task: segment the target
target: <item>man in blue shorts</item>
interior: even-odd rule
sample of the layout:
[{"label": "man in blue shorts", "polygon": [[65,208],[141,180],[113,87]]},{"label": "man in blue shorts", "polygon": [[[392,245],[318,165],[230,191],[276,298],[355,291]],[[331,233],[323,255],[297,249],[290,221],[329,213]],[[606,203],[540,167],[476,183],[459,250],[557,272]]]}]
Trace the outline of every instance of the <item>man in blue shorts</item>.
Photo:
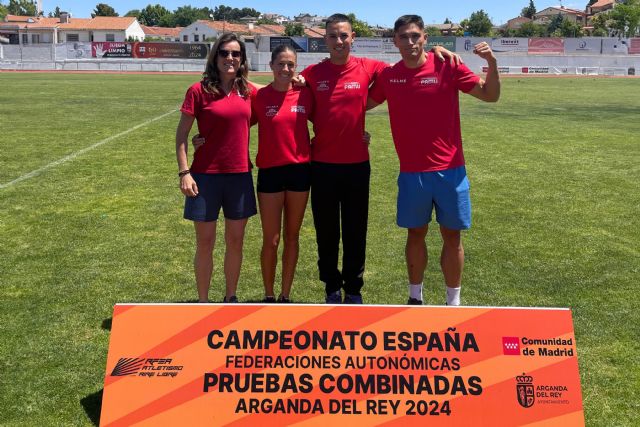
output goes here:
[{"label": "man in blue shorts", "polygon": [[460,288],[465,253],[461,241],[461,231],[471,226],[471,207],[461,139],[458,93],[462,91],[486,102],[496,102],[500,95],[500,83],[496,59],[487,43],[478,43],[473,52],[488,62],[486,81],[475,75],[463,64],[456,65],[434,60],[433,54],[424,52],[425,39],[423,19],[415,14],[399,17],[394,26],[394,43],[400,50],[402,61],[383,71],[370,91],[367,108],[372,108],[387,100],[393,139],[400,162],[400,173],[398,180],[397,224],[408,230],[405,252],[409,279],[409,305],[421,305],[424,273],[427,265],[426,236],[434,207],[443,241],[441,266],[445,281],[447,305],[460,305]]}]

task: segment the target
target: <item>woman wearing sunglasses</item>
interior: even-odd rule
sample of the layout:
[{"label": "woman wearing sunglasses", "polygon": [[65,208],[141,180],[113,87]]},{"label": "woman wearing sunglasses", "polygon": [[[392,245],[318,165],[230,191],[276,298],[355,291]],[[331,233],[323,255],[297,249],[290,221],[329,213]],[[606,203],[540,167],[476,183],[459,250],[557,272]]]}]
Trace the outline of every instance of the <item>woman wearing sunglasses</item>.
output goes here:
[{"label": "woman wearing sunglasses", "polygon": [[[221,207],[225,218],[225,244],[224,272],[226,283],[226,290],[223,302],[237,302],[236,292],[241,266],[244,234],[248,218],[257,213],[248,149],[251,114],[251,93],[256,90],[247,81],[248,68],[245,45],[235,34],[225,33],[217,40],[208,56],[203,79],[188,89],[181,110],[182,114],[176,132],[176,149],[181,191],[186,196],[184,218],[194,221],[196,242],[194,266],[199,302],[208,302],[208,295],[213,269],[213,252],[216,236],[216,225]],[[195,120],[200,134],[206,141],[195,153],[192,165],[188,167],[188,135]]]},{"label": "woman wearing sunglasses", "polygon": [[[307,124],[313,113],[313,101],[311,91],[303,85],[293,85],[297,62],[296,51],[289,46],[281,45],[272,52],[270,64],[274,77],[273,82],[265,87],[254,85],[261,89],[252,93],[252,124],[259,123],[259,143],[256,163],[259,168],[257,189],[263,235],[263,243],[261,253],[261,267],[265,292],[264,302],[269,303],[277,302],[288,303],[299,253],[299,235],[309,195],[310,183],[310,139]],[[278,299],[274,293],[274,286],[278,249],[284,225],[282,264],[282,287]],[[201,135],[196,135],[192,141],[196,152],[207,142]]]}]

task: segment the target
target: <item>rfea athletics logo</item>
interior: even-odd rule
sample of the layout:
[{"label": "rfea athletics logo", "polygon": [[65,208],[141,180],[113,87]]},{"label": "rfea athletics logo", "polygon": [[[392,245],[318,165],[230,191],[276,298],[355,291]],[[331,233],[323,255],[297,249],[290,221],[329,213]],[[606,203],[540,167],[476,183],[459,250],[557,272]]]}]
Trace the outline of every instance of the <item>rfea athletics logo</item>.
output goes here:
[{"label": "rfea athletics logo", "polygon": [[535,401],[535,396],[533,380],[533,376],[528,376],[524,374],[516,377],[516,387],[518,403],[525,408],[529,408],[533,406]]},{"label": "rfea athletics logo", "polygon": [[174,364],[172,358],[120,358],[109,376],[116,376],[114,377],[127,376],[152,377],[176,377],[183,368],[183,366]]},{"label": "rfea athletics logo", "polygon": [[503,337],[502,339],[503,355],[520,355],[520,345],[519,341],[520,341],[518,337]]},{"label": "rfea athletics logo", "polygon": [[318,81],[317,84],[316,90],[319,91],[330,91],[329,80],[321,80],[323,81]]},{"label": "rfea athletics logo", "polygon": [[142,367],[145,363],[146,359],[142,358],[120,358],[118,362],[111,373],[111,376],[126,376],[133,375],[139,372]]},{"label": "rfea athletics logo", "polygon": [[277,106],[265,106],[265,116],[268,117],[274,117],[278,115],[278,108],[280,108],[276,105]]}]

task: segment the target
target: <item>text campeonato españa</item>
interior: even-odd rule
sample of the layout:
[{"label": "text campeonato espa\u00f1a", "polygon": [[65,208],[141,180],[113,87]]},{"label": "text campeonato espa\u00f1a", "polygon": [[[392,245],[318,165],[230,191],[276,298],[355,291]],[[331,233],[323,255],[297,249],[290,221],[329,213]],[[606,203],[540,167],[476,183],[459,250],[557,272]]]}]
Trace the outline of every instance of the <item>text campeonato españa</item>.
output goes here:
[{"label": "text campeonato espa\u00f1a", "polygon": [[[218,330],[212,330],[208,335],[207,340],[208,346],[212,349],[267,349],[274,348],[284,350],[294,349],[299,350],[317,349],[326,350],[362,350],[370,351],[376,349],[380,341],[379,336],[373,331],[324,331],[258,330],[254,331],[246,330],[241,331],[231,330],[225,335],[224,331]],[[404,332],[388,331],[381,333],[382,337],[381,343],[385,351],[433,351],[480,352],[473,333],[461,334],[457,332]]]}]

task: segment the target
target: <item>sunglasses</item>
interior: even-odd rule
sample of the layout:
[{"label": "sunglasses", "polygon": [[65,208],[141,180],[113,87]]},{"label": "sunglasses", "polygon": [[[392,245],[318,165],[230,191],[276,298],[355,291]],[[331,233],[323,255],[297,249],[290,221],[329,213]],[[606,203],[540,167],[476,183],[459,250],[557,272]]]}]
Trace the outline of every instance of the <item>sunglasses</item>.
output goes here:
[{"label": "sunglasses", "polygon": [[218,56],[222,58],[227,58],[230,54],[233,58],[237,58],[241,57],[241,51],[219,49],[218,52]]}]

